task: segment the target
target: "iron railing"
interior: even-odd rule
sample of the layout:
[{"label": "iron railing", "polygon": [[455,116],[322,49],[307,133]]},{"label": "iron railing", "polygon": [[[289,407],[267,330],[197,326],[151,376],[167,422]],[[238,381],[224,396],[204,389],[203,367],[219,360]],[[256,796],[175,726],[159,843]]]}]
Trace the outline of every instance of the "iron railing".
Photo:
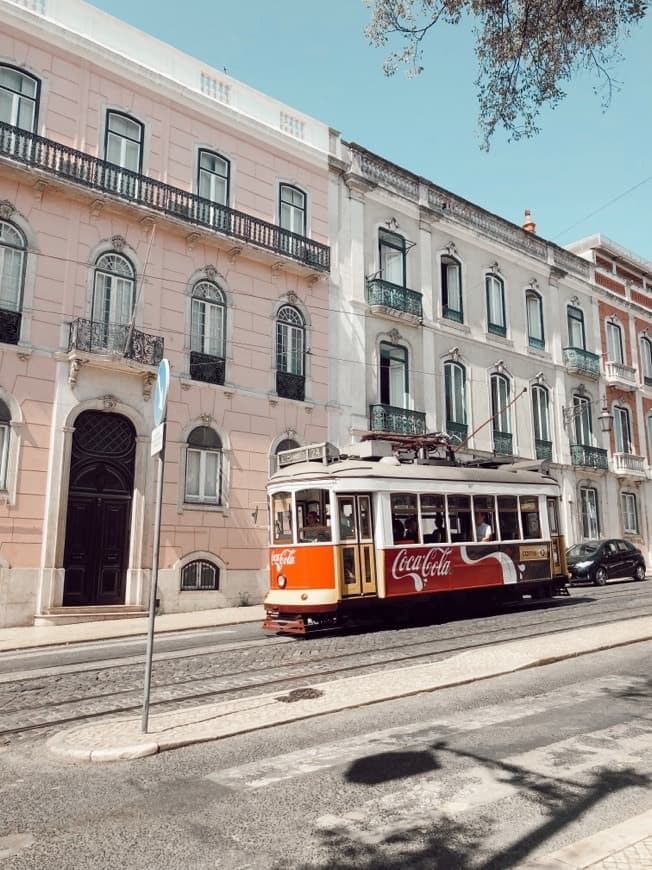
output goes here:
[{"label": "iron railing", "polygon": [[468,426],[469,425],[451,421],[446,421],[446,433],[451,437],[453,446],[464,442],[467,440]]},{"label": "iron railing", "polygon": [[539,439],[535,439],[535,444],[536,458],[539,460],[552,461],[552,442],[550,441]]},{"label": "iron railing", "polygon": [[194,380],[220,385],[224,385],[225,377],[225,361],[223,358],[210,355],[195,351],[190,351],[190,376]]},{"label": "iron railing", "polygon": [[376,432],[388,432],[398,434],[421,435],[426,433],[426,417],[425,413],[382,404],[370,405],[370,430]]},{"label": "iron railing", "polygon": [[442,317],[459,323],[463,323],[463,313],[461,309],[452,308],[448,306],[444,305],[442,309]]},{"label": "iron railing", "polygon": [[210,201],[190,192],[171,186],[71,148],[4,123],[0,123],[0,155],[101,192],[156,210],[195,225],[288,257],[320,271],[330,271],[330,247],[247,214]]},{"label": "iron railing", "polygon": [[568,372],[580,374],[595,378],[599,378],[600,372],[600,356],[580,348],[574,347],[567,347],[563,349],[564,363]]},{"label": "iron railing", "polygon": [[18,344],[20,336],[21,318],[21,313],[4,309],[0,309],[0,343],[13,344]]},{"label": "iron railing", "polygon": [[422,294],[379,278],[367,278],[367,297],[369,305],[378,305],[395,310],[402,313],[406,313],[422,319],[423,314],[422,303]]},{"label": "iron railing", "polygon": [[493,434],[494,452],[497,454],[512,456],[513,454],[513,437],[512,433],[495,430],[494,429]]},{"label": "iron railing", "polygon": [[78,318],[71,322],[70,327],[68,351],[76,350],[93,353],[119,355],[146,365],[157,366],[163,358],[164,344],[163,337],[148,334],[133,328],[128,324],[119,324],[95,321]]},{"label": "iron railing", "polygon": [[305,376],[277,370],[276,375],[276,391],[278,396],[299,401],[305,401]]},{"label": "iron railing", "polygon": [[585,445],[571,445],[571,465],[604,470],[608,470],[608,455],[606,449]]}]

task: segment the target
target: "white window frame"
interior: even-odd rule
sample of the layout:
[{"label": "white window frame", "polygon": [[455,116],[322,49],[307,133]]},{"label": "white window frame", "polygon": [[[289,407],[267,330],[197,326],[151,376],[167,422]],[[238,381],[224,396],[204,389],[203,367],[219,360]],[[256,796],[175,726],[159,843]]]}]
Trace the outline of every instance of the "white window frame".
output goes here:
[{"label": "white window frame", "polygon": [[[0,97],[4,96],[6,101],[5,105],[9,105],[9,112],[6,118],[0,117],[0,121],[30,133],[35,133],[38,115],[40,84],[39,80],[22,70],[7,64],[0,64]],[[9,76],[2,76],[5,71],[11,75],[17,76],[20,80],[20,91],[10,86],[7,80]],[[30,110],[30,124],[21,123],[23,112],[27,106]],[[22,91],[22,86],[29,83],[33,84],[33,95]]]},{"label": "white window frame", "polygon": [[491,332],[497,330],[498,334],[505,335],[506,331],[505,289],[503,279],[494,274],[487,274],[485,277],[486,299],[487,305],[487,317],[488,331]]},{"label": "white window frame", "polygon": [[407,248],[406,239],[399,234],[392,232],[381,227],[378,235],[380,278],[384,281],[405,288],[407,287]]},{"label": "white window frame", "polygon": [[633,454],[631,420],[630,409],[620,406],[614,406],[613,410],[614,416],[614,436],[616,452],[626,454]]},{"label": "white window frame", "polygon": [[306,334],[305,320],[298,309],[290,305],[283,305],[278,311],[276,317],[276,339],[275,354],[276,370],[290,374],[305,377],[305,342]]},{"label": "white window frame", "polygon": [[24,290],[27,243],[23,234],[14,224],[4,220],[0,220],[0,308],[6,311],[21,312]]},{"label": "white window frame", "polygon": [[441,280],[441,296],[442,316],[448,319],[452,319],[458,322],[463,322],[462,270],[460,261],[449,255],[442,255],[440,272]]},{"label": "white window frame", "polygon": [[[572,399],[573,405],[573,418],[575,441],[576,446],[593,446],[594,438],[591,411],[592,401],[585,396],[573,395]],[[576,408],[581,405],[583,410],[576,412]]]},{"label": "white window frame", "polygon": [[[230,161],[218,153],[202,147],[198,152],[197,173],[197,192],[200,197],[218,205],[229,206],[230,196],[231,168]],[[220,161],[223,167],[223,173],[202,164],[203,158],[209,158],[215,162]],[[222,187],[221,193],[217,188]]]},{"label": "white window frame", "polygon": [[[576,349],[586,350],[586,335],[584,313],[581,309],[575,306],[567,306],[567,316],[568,338],[570,347]],[[579,336],[580,340],[578,344],[575,333],[579,329],[580,334]]]},{"label": "white window frame", "polygon": [[[401,409],[409,409],[410,402],[409,395],[409,354],[407,348],[387,342],[381,342],[379,350],[378,400],[380,404]],[[383,360],[387,360],[387,365],[383,366]]]},{"label": "white window frame", "polygon": [[[186,451],[185,501],[190,504],[200,504],[221,505],[221,479],[222,451],[217,449],[210,449],[187,446]],[[216,463],[215,496],[206,495],[207,470],[206,469],[208,455],[216,456]],[[198,493],[192,493],[188,492],[189,482],[189,464],[193,456],[198,456],[199,460],[198,484]]]},{"label": "white window frame", "polygon": [[512,434],[510,408],[505,406],[509,405],[511,394],[511,386],[510,379],[503,374],[495,373],[491,375],[490,385],[491,399],[491,407],[493,422],[493,431],[505,434]]},{"label": "white window frame", "polygon": [[531,346],[541,349],[545,348],[545,336],[543,316],[543,304],[541,296],[533,290],[526,290],[526,311],[528,331],[528,341]]},{"label": "white window frame", "polygon": [[0,420],[0,492],[7,492],[7,476],[9,461],[9,455],[11,440],[11,424],[10,420]]},{"label": "white window frame", "polygon": [[462,425],[467,425],[466,391],[466,369],[462,364],[452,361],[448,361],[444,365],[445,407],[446,424],[451,423]]},{"label": "white window frame", "polygon": [[635,493],[627,492],[621,492],[621,506],[623,521],[623,526],[625,534],[640,534],[637,497]]},{"label": "white window frame", "polygon": [[[223,359],[225,355],[225,338],[226,308],[224,295],[217,285],[209,281],[201,281],[193,286],[191,305],[190,349],[203,354]],[[207,323],[216,328],[216,334],[212,336],[206,330]]]},{"label": "white window frame", "polygon": [[652,342],[647,336],[642,336],[640,340],[641,358],[643,377],[644,382],[649,386],[652,386]]},{"label": "white window frame", "polygon": [[279,186],[279,227],[302,237],[307,236],[307,196],[305,192],[296,186],[281,182]]},{"label": "white window frame", "polygon": [[135,307],[135,272],[131,263],[127,258],[117,252],[106,252],[97,259],[94,269],[92,310],[91,317],[92,321],[106,326],[110,324],[127,325],[133,320]]},{"label": "white window frame", "polygon": [[619,324],[607,320],[606,329],[607,345],[608,357],[608,361],[620,364],[624,364],[624,350],[622,329]]},{"label": "white window frame", "polygon": [[596,487],[585,486],[579,487],[580,505],[580,519],[582,527],[582,537],[588,540],[595,539],[600,537],[600,520],[598,502],[598,493]]},{"label": "white window frame", "polygon": [[549,392],[547,388],[540,385],[534,385],[532,388],[532,399],[533,421],[535,440],[551,442],[550,409]]}]

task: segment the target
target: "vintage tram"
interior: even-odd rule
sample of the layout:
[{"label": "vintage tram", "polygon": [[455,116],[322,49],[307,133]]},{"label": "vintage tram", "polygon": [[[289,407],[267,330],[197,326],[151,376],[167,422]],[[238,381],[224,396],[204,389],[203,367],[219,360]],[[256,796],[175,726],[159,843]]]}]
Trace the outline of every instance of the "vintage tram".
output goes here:
[{"label": "vintage tram", "polygon": [[285,452],[280,468],[270,477],[268,488],[271,533],[270,550],[270,587],[265,599],[264,630],[301,636],[329,627],[394,613],[407,604],[429,605],[452,593],[514,599],[527,594],[537,598],[567,593],[565,545],[559,522],[559,486],[548,474],[516,464],[490,468],[441,463],[402,462],[394,455],[376,460],[336,457],[328,444]]}]

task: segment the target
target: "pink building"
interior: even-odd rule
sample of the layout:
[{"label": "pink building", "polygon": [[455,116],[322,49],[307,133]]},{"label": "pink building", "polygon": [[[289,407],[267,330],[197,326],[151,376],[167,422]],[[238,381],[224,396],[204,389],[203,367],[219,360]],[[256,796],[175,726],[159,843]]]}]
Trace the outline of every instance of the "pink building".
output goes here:
[{"label": "pink building", "polygon": [[0,625],[85,618],[143,611],[148,599],[152,554],[154,467],[150,447],[153,417],[151,393],[159,360],[165,355],[171,366],[159,589],[162,611],[200,609],[260,600],[266,586],[267,513],[264,488],[272,457],[280,446],[326,441],[328,389],[327,329],[330,258],[328,244],[328,128],[77,0],[0,1],[0,392]]}]

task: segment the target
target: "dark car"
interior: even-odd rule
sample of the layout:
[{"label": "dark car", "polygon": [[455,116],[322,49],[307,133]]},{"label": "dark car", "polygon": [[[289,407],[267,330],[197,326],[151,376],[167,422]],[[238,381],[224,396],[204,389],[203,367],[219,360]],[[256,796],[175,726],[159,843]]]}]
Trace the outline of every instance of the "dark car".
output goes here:
[{"label": "dark car", "polygon": [[572,582],[588,581],[598,585],[604,585],[608,579],[627,577],[632,577],[638,580],[644,580],[646,576],[646,565],[642,553],[628,541],[620,539],[601,539],[599,540],[589,540],[571,547],[567,552],[567,563]]}]

